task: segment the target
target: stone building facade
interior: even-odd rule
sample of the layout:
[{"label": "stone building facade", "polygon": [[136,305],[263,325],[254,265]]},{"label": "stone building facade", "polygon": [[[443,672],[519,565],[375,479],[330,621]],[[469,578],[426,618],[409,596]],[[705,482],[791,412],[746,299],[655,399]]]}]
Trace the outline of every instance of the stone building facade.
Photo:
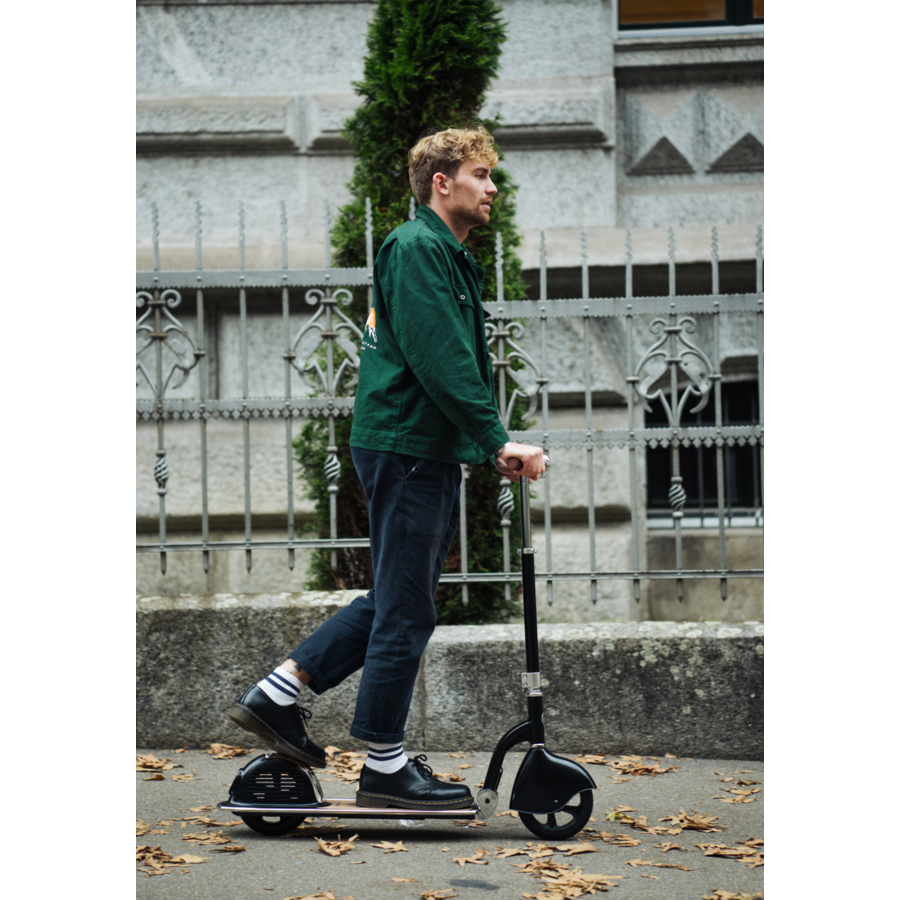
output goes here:
[{"label": "stone building facade", "polygon": [[[503,117],[497,137],[518,192],[523,263],[532,298],[537,297],[541,234],[545,241],[549,298],[581,297],[583,245],[586,251],[590,297],[624,295],[626,232],[630,233],[635,296],[668,293],[671,227],[678,294],[711,292],[711,228],[716,228],[720,292],[743,293],[756,290],[758,231],[763,215],[763,37],[761,25],[620,31],[616,0],[499,0],[509,27],[500,72],[483,113]],[[195,204],[202,203],[203,268],[237,268],[237,202],[243,203],[246,267],[277,268],[282,262],[279,202],[286,203],[290,267],[319,267],[325,263],[325,206],[334,213],[346,200],[353,159],[339,130],[359,101],[351,86],[362,74],[366,29],[375,4],[356,0],[298,0],[294,2],[137,0],[137,269],[153,268],[151,202],[158,206],[160,268],[189,270],[195,266]],[[552,605],[539,608],[541,621],[656,619],[762,620],[762,579],[732,579],[725,604],[716,581],[687,583],[684,603],[675,600],[672,583],[650,581],[636,605],[628,582],[602,581],[594,605],[583,582],[558,583]],[[241,553],[215,553],[208,575],[194,553],[170,554],[164,576],[153,553],[138,556],[138,592],[150,594],[300,590],[305,576],[303,554],[292,572],[275,550],[256,552],[248,574]],[[595,452],[597,567],[618,571],[631,567],[633,538],[627,452]],[[209,498],[212,535],[222,540],[242,535],[244,508],[240,425],[216,420],[209,425]],[[572,447],[556,452],[553,492],[554,569],[586,569],[584,453]],[[286,464],[283,421],[253,421],[252,456],[254,537],[283,533]],[[549,332],[550,428],[585,428],[582,340],[574,320],[559,319]],[[194,422],[166,424],[167,459],[171,472],[167,501],[169,538],[196,538],[199,518],[199,449]],[[628,387],[621,348],[614,329],[597,324],[590,341],[593,428],[623,428]],[[280,305],[262,295],[251,307],[248,331],[250,396],[277,396],[284,390]],[[206,322],[212,396],[240,397],[239,322],[234,302],[211,297]],[[722,331],[722,385],[753,385],[757,377],[757,332],[753,316],[735,314]],[[662,510],[648,512],[647,465],[642,458],[637,510],[641,560],[650,568],[670,568],[673,537]],[[156,431],[152,423],[138,423],[138,542],[153,541],[158,528],[158,504],[153,472]],[[762,520],[759,510],[732,519],[726,535],[730,569],[762,566]],[[705,568],[718,566],[718,529],[685,518],[685,565]],[[197,397],[195,374],[170,396]],[[197,324],[189,302],[178,317],[189,330]],[[297,483],[297,521],[311,512]],[[299,327],[308,314],[296,303],[291,327]],[[534,351],[537,337],[529,333],[523,343]],[[138,397],[152,396],[139,379]],[[295,391],[308,390],[297,377]]]}]

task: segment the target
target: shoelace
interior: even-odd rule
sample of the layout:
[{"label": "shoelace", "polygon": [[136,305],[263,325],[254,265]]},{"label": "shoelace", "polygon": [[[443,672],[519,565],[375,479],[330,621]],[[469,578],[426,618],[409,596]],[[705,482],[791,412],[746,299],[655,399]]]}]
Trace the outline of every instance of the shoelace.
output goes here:
[{"label": "shoelace", "polygon": [[302,707],[297,707],[299,713],[304,720],[308,720],[311,718],[312,714],[310,710]]},{"label": "shoelace", "polygon": [[421,774],[426,777],[433,776],[433,769],[425,763],[428,757],[422,753],[411,760]]}]

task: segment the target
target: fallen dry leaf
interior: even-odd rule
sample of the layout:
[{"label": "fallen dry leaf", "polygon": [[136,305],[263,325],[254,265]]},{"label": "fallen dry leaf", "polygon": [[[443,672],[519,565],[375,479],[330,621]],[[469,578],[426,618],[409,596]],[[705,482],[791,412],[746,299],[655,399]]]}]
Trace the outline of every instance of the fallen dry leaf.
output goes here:
[{"label": "fallen dry leaf", "polygon": [[665,843],[659,843],[652,845],[656,848],[661,849],[665,853],[674,850],[679,850],[687,852],[693,852],[689,850],[691,849],[669,842]]},{"label": "fallen dry leaf", "polygon": [[445,756],[452,758],[465,758],[467,754],[463,752],[449,752]]},{"label": "fallen dry leaf", "polygon": [[436,889],[432,889],[418,895],[424,900],[448,900],[453,897],[457,897],[460,896],[449,889],[438,890]]},{"label": "fallen dry leaf", "polygon": [[148,781],[158,781],[165,780],[164,775],[157,773],[141,780]]},{"label": "fallen dry leaf", "polygon": [[657,835],[661,835],[665,834],[674,835],[680,834],[683,829],[679,828],[670,828],[663,826],[651,826],[647,821],[646,816],[642,815],[636,818],[625,815],[620,816],[622,823],[630,825],[633,828],[649,834]]},{"label": "fallen dry leaf", "polygon": [[617,887],[616,880],[625,876],[606,876],[602,874],[594,874],[584,873],[580,867],[573,869],[567,864],[546,861],[542,864],[535,863],[523,864],[514,864],[515,867],[540,879],[546,888],[539,894],[523,894],[523,897],[539,900],[568,900],[580,897],[587,893],[606,892],[612,887]]},{"label": "fallen dry leaf", "polygon": [[720,827],[715,827],[713,823],[717,822],[718,816],[706,816],[693,810],[688,814],[682,808],[679,814],[674,816],[665,816],[658,820],[661,822],[671,821],[674,826],[686,830],[695,830],[709,832],[718,832],[724,829],[724,824]]},{"label": "fallen dry leaf", "polygon": [[184,854],[172,857],[172,861],[176,863],[197,864],[204,862],[207,858],[191,854]]},{"label": "fallen dry leaf", "polygon": [[661,879],[659,878],[661,877],[648,874],[641,874],[640,877],[641,877],[658,880]]},{"label": "fallen dry leaf", "polygon": [[461,764],[457,767],[460,769],[469,769],[474,768],[469,764]]},{"label": "fallen dry leaf", "polygon": [[377,844],[373,843],[369,843],[372,847],[383,850],[385,853],[402,852],[409,852],[408,849],[403,846],[403,842],[400,841],[393,843],[383,840]]},{"label": "fallen dry leaf", "polygon": [[605,842],[615,846],[628,847],[638,846],[642,843],[640,840],[624,834],[618,834],[606,832],[599,832],[598,837]]},{"label": "fallen dry leaf", "polygon": [[241,824],[242,819],[234,819],[227,822],[220,822],[208,816],[194,816],[184,818],[183,821],[187,823],[202,825],[209,827],[224,827]]},{"label": "fallen dry leaf", "polygon": [[486,821],[472,819],[470,820],[453,820],[454,824],[464,827],[470,827],[474,828],[487,826],[488,822]]},{"label": "fallen dry leaf", "polygon": [[529,849],[528,855],[530,859],[535,860],[545,858],[553,855],[554,850],[543,842],[539,843],[536,847],[530,840],[526,845]]},{"label": "fallen dry leaf", "polygon": [[487,851],[483,849],[479,849],[470,857],[463,857],[453,858],[453,862],[457,863],[464,868],[467,863],[483,865],[487,865],[489,861],[482,858],[487,855]]},{"label": "fallen dry leaf", "polygon": [[582,764],[587,764],[602,765],[606,763],[607,757],[608,756],[596,754],[583,754],[576,757],[577,761]]},{"label": "fallen dry leaf", "polygon": [[172,776],[173,781],[178,782],[186,782],[196,780],[198,780],[195,772],[193,771],[189,773],[176,774]]},{"label": "fallen dry leaf", "polygon": [[317,837],[316,840],[319,850],[330,856],[339,856],[351,850],[355,849],[354,841],[358,839],[358,833],[352,837],[343,841],[339,839],[335,841],[326,841]]},{"label": "fallen dry leaf", "polygon": [[499,817],[508,815],[515,818],[519,818],[519,812],[515,810],[508,810],[499,814],[495,814]]},{"label": "fallen dry leaf", "polygon": [[585,842],[580,842],[572,844],[563,844],[555,845],[555,850],[562,852],[565,851],[564,855],[569,856],[576,855],[581,853],[596,852],[596,848],[592,844]]},{"label": "fallen dry leaf", "polygon": [[223,844],[232,842],[232,838],[220,832],[210,833],[212,832],[200,832],[182,835],[182,840],[186,842],[195,842],[203,844]]},{"label": "fallen dry leaf", "polygon": [[495,855],[494,859],[502,859],[517,855],[526,855],[527,851],[520,848],[496,848],[499,850]]},{"label": "fallen dry leaf", "polygon": [[175,753],[183,753],[188,752],[188,748],[179,748],[172,751]]},{"label": "fallen dry leaf", "polygon": [[728,803],[742,803],[755,802],[756,798],[749,795],[760,793],[760,789],[745,790],[737,788],[726,791],[736,796],[732,798],[728,798],[723,796],[714,796],[712,799]]},{"label": "fallen dry leaf", "polygon": [[[335,894],[333,890],[327,890],[329,891],[320,892],[315,894],[298,896],[286,898],[283,900],[341,900]],[[342,900],[354,900],[349,895]]]},{"label": "fallen dry leaf", "polygon": [[211,852],[223,853],[234,852],[241,852],[246,849],[244,846],[237,845],[233,846],[212,848]]},{"label": "fallen dry leaf", "polygon": [[744,892],[739,892],[735,893],[723,890],[716,890],[710,895],[703,895],[701,900],[763,900],[763,893],[761,892],[751,895]]},{"label": "fallen dry leaf", "polygon": [[240,756],[247,755],[249,751],[241,747],[228,745],[220,743],[211,743],[208,751],[199,751],[208,753],[215,759],[228,759]]},{"label": "fallen dry leaf", "polygon": [[169,869],[205,862],[207,858],[188,854],[173,856],[162,850],[161,846],[153,847],[147,845],[136,847],[136,862],[145,864],[137,869],[148,876],[163,874],[167,874]]},{"label": "fallen dry leaf", "polygon": [[409,878],[393,877],[391,880],[395,882],[417,882],[418,879]]},{"label": "fallen dry leaf", "polygon": [[673,868],[685,871],[692,871],[694,870],[675,864],[661,863],[643,859],[637,859],[633,860],[625,861],[625,864],[633,867],[642,866],[651,866],[665,868]]},{"label": "fallen dry leaf", "polygon": [[[614,809],[608,810],[604,814],[606,821],[612,821],[623,818],[625,813],[630,812],[635,812],[639,811],[624,805],[622,805]],[[632,817],[626,817],[630,819]]]},{"label": "fallen dry leaf", "polygon": [[728,847],[725,843],[707,844],[694,844],[704,852],[704,856],[715,856],[736,859],[751,868],[755,868],[764,865],[764,856],[755,849],[763,843],[757,839],[752,839],[735,847]]},{"label": "fallen dry leaf", "polygon": [[320,780],[324,774],[333,775],[346,782],[354,782],[358,780],[360,772],[364,765],[367,754],[354,751],[341,751],[338,747],[330,746],[325,748],[327,766],[319,776]]},{"label": "fallen dry leaf", "polygon": [[206,806],[193,807],[189,808],[190,811],[195,812],[201,812],[213,811],[217,808],[212,805],[204,805]]},{"label": "fallen dry leaf", "polygon": [[753,855],[757,852],[751,848],[739,847],[729,848],[726,844],[722,843],[716,844],[695,844],[695,846],[702,850],[705,856],[716,856],[723,857],[738,858],[749,855]]},{"label": "fallen dry leaf", "polygon": [[147,833],[147,831],[152,827],[147,823],[140,819],[136,819],[136,836],[141,836]]},{"label": "fallen dry leaf", "polygon": [[182,767],[180,764],[174,764],[167,758],[158,759],[152,754],[139,755],[136,756],[136,771],[142,771],[146,772],[157,771],[167,771],[173,768]]}]

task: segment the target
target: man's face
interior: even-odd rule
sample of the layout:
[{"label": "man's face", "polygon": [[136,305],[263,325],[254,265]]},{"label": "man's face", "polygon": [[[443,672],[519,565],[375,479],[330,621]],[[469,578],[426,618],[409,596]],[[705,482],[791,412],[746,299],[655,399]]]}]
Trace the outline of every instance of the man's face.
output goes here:
[{"label": "man's face", "polygon": [[498,190],[490,178],[491,168],[485,161],[466,159],[461,163],[455,177],[445,179],[449,191],[445,208],[457,224],[467,229],[489,223],[492,201]]}]

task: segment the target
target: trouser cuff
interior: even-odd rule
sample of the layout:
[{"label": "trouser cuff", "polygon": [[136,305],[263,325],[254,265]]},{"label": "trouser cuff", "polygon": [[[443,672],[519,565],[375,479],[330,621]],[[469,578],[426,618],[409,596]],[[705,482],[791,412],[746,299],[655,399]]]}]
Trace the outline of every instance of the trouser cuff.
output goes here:
[{"label": "trouser cuff", "polygon": [[349,729],[350,735],[360,740],[372,743],[402,743],[404,739],[404,732],[397,733],[377,732],[366,730],[353,723]]}]

